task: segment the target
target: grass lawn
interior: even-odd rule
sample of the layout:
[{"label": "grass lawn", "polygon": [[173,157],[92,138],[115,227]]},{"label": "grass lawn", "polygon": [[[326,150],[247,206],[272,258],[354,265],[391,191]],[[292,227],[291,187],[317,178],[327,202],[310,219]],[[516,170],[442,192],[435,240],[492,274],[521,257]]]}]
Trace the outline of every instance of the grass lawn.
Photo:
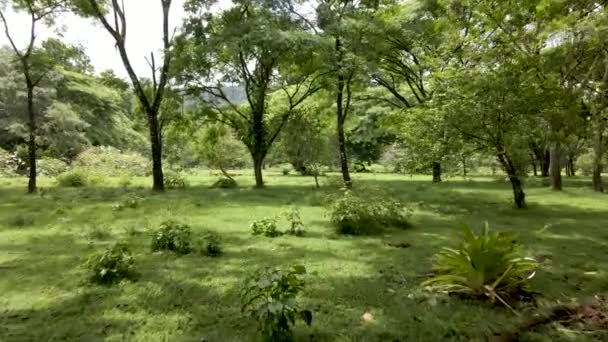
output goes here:
[{"label": "grass lawn", "polygon": [[[540,305],[586,298],[608,290],[608,196],[591,193],[589,179],[567,178],[563,193],[553,192],[532,179],[526,188],[529,210],[514,210],[509,183],[482,176],[469,181],[454,177],[438,185],[431,184],[428,176],[355,174],[355,182],[376,183],[413,207],[412,227],[405,230],[388,230],[383,235],[367,237],[336,236],[329,225],[323,200],[330,188],[315,190],[313,179],[266,172],[267,190],[252,190],[253,177],[247,173],[235,178],[242,187],[233,190],[207,189],[218,177],[203,173],[189,177],[190,188],[157,194],[148,191],[149,179],[139,179],[128,189],[112,186],[79,189],[55,188],[51,179],[41,179],[42,195],[26,196],[24,179],[0,179],[0,341],[249,341],[256,335],[256,323],[240,314],[239,294],[241,280],[256,268],[269,265],[285,267],[298,262],[316,272],[300,301],[314,312],[312,327],[296,326],[298,341],[394,341],[483,340],[489,334],[514,327],[519,319],[504,307],[426,294],[419,285],[431,268],[431,257],[443,246],[457,246],[461,221],[477,227],[487,220],[493,230],[517,230],[529,256],[547,256],[541,270],[533,280],[533,290],[541,292]],[[150,231],[170,217],[191,225],[194,232],[212,230],[222,235],[225,253],[219,258],[210,258],[195,254],[180,257],[167,253],[150,253]],[[135,253],[137,267],[141,274],[139,281],[110,287],[88,285],[84,263],[89,255],[118,240],[127,241]],[[250,235],[250,221],[277,213],[287,206],[298,206],[307,230],[306,237],[285,236],[273,239]],[[523,336],[528,341],[608,340],[607,332],[584,333],[548,326],[536,333]],[[113,211],[111,206],[129,193],[136,193],[145,198],[139,208]],[[394,248],[385,243],[410,243],[410,248]],[[361,318],[366,311],[374,316],[370,323]]]}]

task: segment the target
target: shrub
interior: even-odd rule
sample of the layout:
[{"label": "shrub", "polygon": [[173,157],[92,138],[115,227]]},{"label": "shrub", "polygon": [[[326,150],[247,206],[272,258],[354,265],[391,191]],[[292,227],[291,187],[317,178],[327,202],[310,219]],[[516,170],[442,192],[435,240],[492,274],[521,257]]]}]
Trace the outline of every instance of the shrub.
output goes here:
[{"label": "shrub", "polygon": [[73,164],[78,167],[96,170],[103,170],[106,176],[113,177],[126,176],[147,176],[151,169],[149,160],[137,153],[133,152],[123,152],[112,147],[102,147],[93,147],[79,154],[76,158]]},{"label": "shrub", "polygon": [[283,235],[283,233],[277,229],[277,221],[276,217],[267,217],[260,220],[254,221],[250,226],[253,235],[263,235],[267,237],[277,237]]},{"label": "shrub", "polygon": [[290,174],[291,170],[292,169],[287,168],[283,168],[282,170],[282,174],[286,176]]},{"label": "shrub", "polygon": [[128,208],[133,209],[137,208],[141,204],[142,198],[135,195],[129,195],[124,199],[119,202],[112,205],[112,210],[116,211],[120,211]]},{"label": "shrub", "polygon": [[88,260],[87,265],[92,273],[89,279],[93,283],[110,285],[119,282],[123,279],[132,280],[136,280],[137,272],[135,271],[134,260],[130,251],[127,245],[118,243],[101,253],[91,256]]},{"label": "shrub", "polygon": [[385,227],[397,227],[404,228],[408,226],[407,220],[411,213],[405,206],[398,201],[390,198],[387,194],[368,189],[364,191],[343,190],[330,206],[330,219],[332,223],[337,229],[338,233],[354,235],[368,235],[378,233]]},{"label": "shrub", "polygon": [[179,254],[187,254],[191,252],[190,239],[191,241],[191,231],[188,225],[169,220],[162,223],[157,231],[154,233],[151,246],[152,251],[169,250]]},{"label": "shrub", "polygon": [[304,289],[308,275],[304,266],[294,265],[286,272],[271,268],[265,268],[257,271],[246,279],[241,294],[242,312],[254,318],[258,323],[258,329],[266,341],[293,341],[293,334],[291,327],[295,324],[297,319],[301,319],[309,326],[312,321],[312,311],[300,309],[296,299],[299,293]]},{"label": "shrub", "polygon": [[123,188],[127,188],[128,187],[132,184],[132,180],[131,177],[126,176],[122,176],[124,177],[119,178],[118,183],[119,186]]},{"label": "shrub", "polygon": [[537,264],[533,258],[523,258],[516,256],[515,233],[490,232],[487,222],[481,234],[477,235],[466,225],[462,227],[464,238],[458,249],[445,248],[436,255],[433,269],[434,275],[422,284],[433,290],[451,293],[459,293],[475,297],[484,297],[493,300],[497,299],[504,304],[515,296],[526,290],[528,280],[534,276]]},{"label": "shrub", "polygon": [[7,223],[11,226],[19,228],[32,225],[34,223],[34,219],[30,215],[26,215],[20,214],[9,219]]},{"label": "shrub", "polygon": [[63,161],[58,159],[48,158],[45,157],[38,160],[37,163],[37,173],[44,176],[55,177],[64,172],[68,170],[68,165]]},{"label": "shrub", "polygon": [[203,239],[203,243],[201,252],[205,255],[213,257],[221,255],[222,251],[221,240],[218,234],[210,232],[205,235]]},{"label": "shrub", "polygon": [[17,172],[18,168],[24,164],[17,156],[16,154],[12,154],[0,148],[0,176],[5,177],[13,177],[17,176]]},{"label": "shrub", "polygon": [[303,223],[301,219],[300,212],[297,208],[293,207],[283,212],[283,215],[288,222],[290,226],[286,233],[297,236],[303,236],[305,232]]},{"label": "shrub", "polygon": [[231,188],[237,188],[238,186],[235,180],[230,178],[221,178],[212,184],[211,188],[222,188],[226,189]]},{"label": "shrub", "polygon": [[60,174],[56,177],[56,181],[59,186],[66,187],[83,187],[89,185],[90,182],[89,175],[82,170],[71,170]]},{"label": "shrub", "polygon": [[166,188],[171,189],[175,189],[186,188],[188,185],[187,181],[184,175],[180,172],[169,170],[171,171],[167,171],[164,175],[164,183]]}]

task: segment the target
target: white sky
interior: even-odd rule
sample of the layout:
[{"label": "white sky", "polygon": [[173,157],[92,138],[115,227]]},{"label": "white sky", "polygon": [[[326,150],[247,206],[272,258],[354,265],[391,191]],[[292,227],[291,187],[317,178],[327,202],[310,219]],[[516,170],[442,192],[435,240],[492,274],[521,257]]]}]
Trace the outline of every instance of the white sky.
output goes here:
[{"label": "white sky", "polygon": [[[78,44],[84,47],[97,73],[106,69],[113,69],[118,76],[127,78],[126,72],[111,36],[104,28],[93,19],[85,19],[69,14],[63,14],[57,19],[56,27],[48,28],[39,23],[37,44],[49,37],[57,37],[58,26],[63,28],[63,40],[72,44]],[[162,46],[162,10],[160,0],[125,0],[127,23],[127,49],[131,62],[139,77],[151,77],[150,70],[144,58],[154,51],[157,55]],[[7,8],[5,14],[10,26],[10,31],[19,48],[24,47],[29,38],[30,22],[25,14],[17,14]],[[175,27],[180,25],[185,15],[183,9],[184,0],[173,0],[170,15],[170,26]],[[0,33],[0,45],[10,45],[2,29]],[[225,3],[230,1],[220,0],[220,3]]]}]

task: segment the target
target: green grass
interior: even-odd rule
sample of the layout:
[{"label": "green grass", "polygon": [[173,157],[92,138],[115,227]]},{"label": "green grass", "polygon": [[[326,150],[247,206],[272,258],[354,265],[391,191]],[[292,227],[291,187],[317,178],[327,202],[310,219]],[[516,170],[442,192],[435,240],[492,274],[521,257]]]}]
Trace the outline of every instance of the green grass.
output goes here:
[{"label": "green grass", "polygon": [[[608,289],[608,196],[590,192],[587,178],[566,179],[564,193],[553,192],[532,180],[526,190],[529,210],[513,209],[509,184],[489,177],[469,180],[454,177],[439,185],[430,184],[429,177],[373,174],[355,175],[355,182],[379,185],[413,207],[412,227],[405,230],[390,230],[381,236],[349,237],[335,235],[324,212],[324,198],[330,188],[315,190],[313,179],[268,172],[266,190],[252,190],[252,176],[247,173],[236,177],[240,189],[208,189],[217,178],[206,174],[189,176],[190,188],[157,194],[148,191],[149,179],[137,179],[127,190],[117,185],[82,189],[55,188],[51,179],[42,179],[42,195],[26,196],[24,179],[0,180],[0,341],[248,341],[256,334],[256,323],[240,314],[239,295],[240,281],[257,268],[269,265],[285,267],[298,262],[316,273],[301,299],[304,307],[314,310],[312,327],[297,326],[296,337],[303,341],[393,341],[482,340],[489,334],[516,326],[518,320],[508,309],[481,303],[427,295],[418,286],[431,267],[431,257],[443,246],[455,246],[459,239],[459,224],[463,222],[476,226],[487,220],[493,229],[518,231],[529,255],[547,255],[547,260],[533,282],[533,289],[542,293],[541,305],[586,298]],[[225,255],[211,259],[194,254],[185,256],[150,252],[150,231],[169,217],[190,224],[194,233],[213,230],[222,236]],[[86,257],[118,240],[128,242],[134,252],[141,277],[138,282],[111,287],[87,285]],[[255,219],[276,214],[289,205],[299,207],[308,234],[304,237],[285,236],[273,239],[250,235],[249,224]],[[530,340],[593,340],[593,335],[549,328],[525,336]],[[113,211],[110,207],[131,193],[145,198],[138,208]],[[391,248],[386,242],[408,242],[409,248]],[[375,319],[364,323],[362,315],[369,311]]]}]

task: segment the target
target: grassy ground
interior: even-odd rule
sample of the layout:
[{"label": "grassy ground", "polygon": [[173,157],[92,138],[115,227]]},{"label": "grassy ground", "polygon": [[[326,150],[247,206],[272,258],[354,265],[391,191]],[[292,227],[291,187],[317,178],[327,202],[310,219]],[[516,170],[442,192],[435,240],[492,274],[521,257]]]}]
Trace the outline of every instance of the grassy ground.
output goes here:
[{"label": "grassy ground", "polygon": [[[242,188],[234,190],[207,189],[216,178],[205,174],[190,177],[191,187],[156,195],[147,190],[149,179],[140,179],[126,190],[116,186],[76,189],[53,188],[51,179],[42,180],[42,195],[24,195],[25,180],[0,180],[0,341],[248,341],[255,335],[255,322],[241,316],[238,295],[241,280],[253,270],[266,265],[285,266],[299,262],[317,273],[300,300],[314,312],[313,326],[296,328],[299,341],[392,341],[483,340],[484,336],[516,326],[517,319],[509,310],[484,304],[424,295],[418,285],[431,267],[431,256],[443,246],[456,246],[461,221],[478,226],[485,220],[496,230],[517,230],[529,254],[548,256],[532,287],[542,293],[541,304],[585,298],[608,289],[608,196],[591,193],[587,179],[566,179],[564,193],[554,193],[532,180],[527,187],[528,210],[513,209],[509,184],[492,178],[450,179],[439,185],[431,185],[428,178],[396,175],[356,175],[355,181],[379,185],[410,204],[414,210],[413,227],[371,237],[335,237],[325,215],[323,199],[329,189],[313,190],[313,179],[267,173],[267,190],[251,190],[252,178],[249,174],[236,177]],[[169,217],[190,224],[195,232],[213,230],[222,235],[226,254],[216,259],[193,255],[152,254],[149,250],[149,231]],[[142,275],[138,282],[122,284],[111,288],[87,285],[84,263],[88,255],[117,240],[128,241],[136,253],[137,266]],[[250,235],[249,224],[254,219],[274,214],[288,206],[299,206],[308,234],[303,238],[288,236],[272,239]],[[600,335],[548,328],[524,337],[528,340],[600,340]],[[139,208],[115,212],[110,207],[129,193],[137,193],[146,198]],[[410,248],[392,248],[386,242],[410,242]],[[364,323],[362,315],[368,311],[375,319]]]}]

